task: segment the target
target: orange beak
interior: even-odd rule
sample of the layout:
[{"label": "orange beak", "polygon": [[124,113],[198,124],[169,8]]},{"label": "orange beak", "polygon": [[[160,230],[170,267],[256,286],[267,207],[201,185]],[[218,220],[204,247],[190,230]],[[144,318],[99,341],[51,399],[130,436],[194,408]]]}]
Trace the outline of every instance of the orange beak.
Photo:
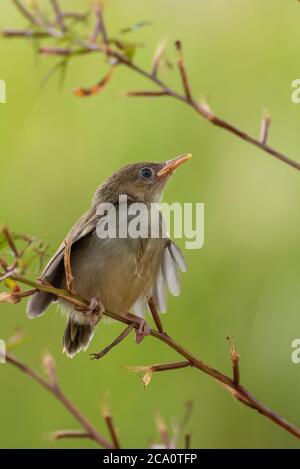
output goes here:
[{"label": "orange beak", "polygon": [[164,167],[157,173],[157,177],[165,177],[171,174],[182,164],[190,159],[191,159],[192,155],[190,154],[184,154],[166,162]]}]

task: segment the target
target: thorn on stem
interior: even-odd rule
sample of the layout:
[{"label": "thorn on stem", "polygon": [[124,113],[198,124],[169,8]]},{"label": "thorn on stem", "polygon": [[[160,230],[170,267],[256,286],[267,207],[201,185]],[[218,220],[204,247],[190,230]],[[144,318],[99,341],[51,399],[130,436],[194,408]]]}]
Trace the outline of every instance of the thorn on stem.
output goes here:
[{"label": "thorn on stem", "polygon": [[270,114],[266,111],[264,111],[262,116],[260,130],[260,141],[264,146],[267,142],[269,132],[269,128],[271,123],[271,118]]},{"label": "thorn on stem", "polygon": [[235,343],[232,336],[227,336],[227,338],[225,338],[229,341],[230,347],[230,351],[231,359],[233,370],[233,378],[234,384],[239,385],[240,383],[240,379],[239,364],[240,356],[237,351]]},{"label": "thorn on stem", "polygon": [[190,103],[192,101],[192,97],[189,83],[188,78],[183,59],[183,55],[181,42],[182,41],[178,40],[175,42],[175,46],[178,52],[178,57],[177,61],[182,81],[182,82],[186,97]]}]

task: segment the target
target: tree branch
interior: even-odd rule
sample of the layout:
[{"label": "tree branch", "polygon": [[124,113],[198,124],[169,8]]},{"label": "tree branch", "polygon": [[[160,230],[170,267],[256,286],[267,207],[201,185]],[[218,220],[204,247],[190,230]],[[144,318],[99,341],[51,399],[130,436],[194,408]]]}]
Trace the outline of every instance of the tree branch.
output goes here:
[{"label": "tree branch", "polygon": [[86,431],[90,438],[92,439],[101,446],[108,449],[112,449],[114,446],[105,438],[104,438],[92,424],[66,396],[58,385],[56,377],[52,373],[52,382],[47,382],[42,376],[37,373],[27,365],[22,362],[14,356],[8,352],[6,352],[6,362],[12,365],[17,368],[35,381],[40,385],[51,393],[73,416],[81,425]]},{"label": "tree branch", "polygon": [[56,440],[58,440],[66,438],[91,438],[91,436],[89,433],[79,430],[59,430],[54,432],[50,434],[51,439]]},{"label": "tree branch", "polygon": [[[236,399],[242,403],[255,410],[283,429],[300,439],[300,429],[287,421],[278,414],[274,412],[261,402],[245,388],[226,375],[202,361],[195,356],[179,343],[165,334],[151,328],[150,333],[152,337],[162,342],[186,359],[190,363],[182,363],[174,368],[180,368],[188,366],[192,366],[208,375],[214,379],[221,385]],[[18,282],[32,287],[37,290],[46,291],[71,303],[82,308],[83,311],[88,307],[88,302],[77,295],[61,289],[58,289],[52,286],[38,283],[19,275],[13,275],[12,278]],[[125,316],[115,313],[105,311],[104,314],[113,319],[138,329],[137,323]],[[162,366],[170,368],[167,364]]]},{"label": "tree branch", "polygon": [[106,402],[102,409],[102,414],[106,424],[109,432],[115,449],[120,449],[121,447],[120,441],[119,439],[117,430],[114,424],[114,422],[108,406]]},{"label": "tree branch", "polygon": [[92,359],[94,359],[98,360],[103,357],[108,353],[110,352],[110,350],[116,346],[127,337],[132,330],[133,329],[132,325],[128,325],[123,331],[111,344],[106,347],[100,352],[91,354],[92,355]]},{"label": "tree branch", "polygon": [[67,31],[66,24],[65,26],[64,20],[64,16],[62,11],[58,2],[58,0],[50,0],[56,17],[56,22],[59,26],[62,31],[65,32]]},{"label": "tree branch", "polygon": [[[247,143],[256,147],[266,153],[286,164],[300,171],[300,162],[293,160],[283,153],[272,147],[267,144],[268,129],[270,120],[264,120],[262,127],[260,138],[256,138],[227,121],[213,113],[205,106],[192,99],[192,95],[187,72],[184,64],[181,44],[180,40],[176,42],[176,47],[179,53],[178,64],[181,77],[184,89],[184,94],[179,93],[170,87],[157,77],[158,68],[162,52],[161,49],[154,59],[154,63],[150,72],[134,63],[127,55],[122,53],[110,46],[111,40],[107,33],[101,7],[101,6],[94,11],[97,19],[97,32],[101,29],[103,45],[94,42],[94,36],[91,41],[82,40],[76,35],[75,43],[80,43],[85,53],[94,52],[103,54],[109,59],[115,59],[118,63],[122,64],[143,77],[160,89],[156,92],[155,91],[128,92],[132,96],[138,96],[155,97],[168,96],[179,101],[184,103],[193,109],[202,117],[215,126],[221,128]],[[11,0],[23,15],[39,28],[39,34],[45,34],[56,39],[62,37],[64,33],[46,24],[37,16],[32,13],[18,0]],[[40,47],[40,53],[55,55],[72,55],[73,48],[46,47]],[[31,32],[15,31],[13,35],[18,36],[24,36],[34,34]],[[81,19],[77,13],[73,21]],[[60,12],[65,17],[69,13]],[[2,35],[6,34],[4,29]],[[13,36],[8,33],[7,36]]]}]

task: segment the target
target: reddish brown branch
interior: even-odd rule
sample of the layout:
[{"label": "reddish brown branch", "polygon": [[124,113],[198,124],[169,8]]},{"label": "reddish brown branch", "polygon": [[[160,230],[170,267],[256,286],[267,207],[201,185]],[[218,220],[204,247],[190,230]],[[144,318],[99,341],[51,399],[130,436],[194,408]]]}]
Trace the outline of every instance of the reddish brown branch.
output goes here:
[{"label": "reddish brown branch", "polygon": [[191,92],[187,74],[184,63],[183,58],[182,48],[181,41],[177,40],[175,43],[176,48],[178,52],[178,65],[182,81],[183,86],[187,100],[190,101],[192,100]]},{"label": "reddish brown branch", "polygon": [[31,12],[30,10],[25,7],[21,1],[17,0],[12,0],[15,6],[23,16],[33,24],[37,24],[35,16]]},{"label": "reddish brown branch", "polygon": [[[206,107],[193,100],[186,69],[184,65],[181,43],[177,40],[176,45],[179,54],[178,63],[180,73],[184,89],[184,95],[172,89],[156,76],[160,59],[155,61],[153,70],[149,72],[136,64],[125,55],[114,49],[109,46],[110,40],[106,30],[101,8],[97,13],[101,18],[101,28],[104,46],[90,41],[77,40],[82,46],[81,54],[93,52],[102,53],[110,59],[114,58],[116,62],[122,64],[150,81],[159,88],[159,92],[151,95],[152,97],[157,96],[163,96],[167,95],[192,107],[197,113],[217,127],[221,128],[279,160],[284,163],[300,171],[300,163],[293,160],[283,153],[266,144],[267,131],[264,131],[263,138],[257,139],[235,126],[214,114]],[[56,38],[62,36],[63,32],[44,24],[40,18],[36,17],[17,0],[12,0],[21,13],[34,24],[40,28],[40,32]],[[72,55],[78,52],[71,48],[47,47],[40,47],[40,53],[51,55]],[[130,96],[151,96],[146,92],[133,92]],[[78,14],[70,13],[65,12],[64,16],[71,15],[76,19],[80,19]]]},{"label": "reddish brown branch", "polygon": [[[236,384],[233,379],[207,364],[200,360],[180,344],[170,337],[151,328],[150,335],[168,346],[174,350],[187,360],[184,366],[192,366],[200,370],[213,378],[223,386],[234,398],[263,415],[274,423],[295,436],[300,440],[300,429],[287,421],[278,414],[274,412],[261,402],[246,389],[240,385]],[[71,303],[84,309],[88,308],[88,302],[76,295],[61,289],[58,289],[50,285],[40,284],[24,277],[19,275],[13,275],[14,280],[42,291],[46,291],[66,300]],[[125,324],[130,325],[135,328],[138,328],[138,322],[125,316],[115,313],[105,311],[104,314],[109,317]],[[165,367],[170,365],[159,365]]]},{"label": "reddish brown branch", "polygon": [[165,45],[164,44],[160,44],[157,48],[154,55],[152,65],[152,75],[155,79],[156,78],[158,73],[162,58],[164,53],[165,47]]},{"label": "reddish brown branch", "polygon": [[96,4],[94,8],[95,15],[96,19],[94,30],[90,38],[91,42],[95,42],[99,34],[103,35],[102,36],[102,39],[104,44],[108,44],[108,38],[106,30],[106,27],[103,18],[102,10],[102,6],[100,4]]},{"label": "reddish brown branch", "polygon": [[35,25],[43,30],[48,33],[48,35],[52,36],[56,38],[60,38],[62,37],[64,33],[58,30],[50,25],[50,26],[46,23],[45,23],[43,19],[33,13],[27,8],[24,5],[20,0],[12,0],[15,6],[20,12],[31,24]]},{"label": "reddish brown branch", "polygon": [[167,96],[170,94],[165,91],[128,91],[127,93],[126,91],[126,96],[133,97],[158,97]]},{"label": "reddish brown branch", "polygon": [[57,24],[63,32],[66,32],[67,30],[66,26],[64,22],[64,16],[59,4],[57,0],[50,0],[56,17],[56,22]]},{"label": "reddish brown branch", "polygon": [[191,436],[190,434],[186,434],[185,437],[185,449],[190,449],[191,445]]},{"label": "reddish brown branch", "polygon": [[103,357],[108,353],[116,346],[127,337],[132,330],[133,329],[132,325],[128,325],[123,331],[111,344],[106,347],[100,352],[91,354],[92,358],[98,360]]},{"label": "reddish brown branch", "polygon": [[60,388],[56,382],[48,382],[40,375],[28,366],[11,354],[7,352],[6,355],[6,362],[12,365],[18,369],[31,378],[44,388],[48,390],[73,416],[81,425],[86,431],[90,437],[92,439],[101,446],[105,448],[110,449],[114,446],[105,438],[101,435],[91,423],[79,410],[67,397]]},{"label": "reddish brown branch", "polygon": [[73,52],[73,50],[69,48],[57,47],[52,47],[48,46],[50,47],[42,47],[38,50],[41,54],[59,56],[68,56],[72,54]]},{"label": "reddish brown branch", "polygon": [[159,332],[163,333],[163,327],[158,310],[157,309],[156,304],[153,297],[150,297],[148,301],[148,305],[154,321]]},{"label": "reddish brown branch", "polygon": [[262,117],[261,123],[260,134],[260,140],[262,144],[266,144],[268,138],[270,123],[271,125],[271,118],[269,114],[265,112]]},{"label": "reddish brown branch", "polygon": [[117,430],[114,424],[114,422],[108,406],[106,403],[103,407],[102,411],[103,417],[107,426],[109,432],[115,449],[120,449],[121,447],[119,439]]},{"label": "reddish brown branch", "polygon": [[[174,350],[187,360],[190,364],[185,363],[185,366],[192,366],[212,377],[224,387],[234,398],[263,415],[280,427],[300,439],[300,429],[286,420],[282,417],[274,412],[261,402],[246,389],[242,386],[235,383],[233,379],[200,360],[180,344],[170,337],[151,328],[150,335],[156,339],[162,342]],[[19,282],[42,291],[46,291],[75,305],[81,307],[83,311],[88,308],[88,302],[76,295],[61,289],[54,287],[50,285],[40,284],[24,277],[20,275],[13,275],[12,278]],[[104,314],[111,318],[138,329],[138,322],[125,316],[115,313],[105,311]],[[159,365],[165,367],[170,365]]]},{"label": "reddish brown branch", "polygon": [[54,440],[58,440],[66,438],[91,438],[91,436],[89,433],[79,430],[59,430],[54,432],[49,436]]},{"label": "reddish brown branch", "polygon": [[230,355],[233,371],[233,382],[237,385],[239,385],[240,381],[240,377],[239,364],[240,356],[237,351],[236,346],[232,337],[228,336],[227,339],[229,341],[230,345]]},{"label": "reddish brown branch", "polygon": [[47,32],[30,30],[25,30],[9,29],[5,29],[0,31],[0,36],[11,38],[20,37],[26,37],[30,38],[35,37],[40,38],[49,36]]},{"label": "reddish brown branch", "polygon": [[11,249],[14,256],[17,260],[20,256],[20,255],[13,238],[7,226],[5,226],[2,228],[2,232],[5,239]]}]

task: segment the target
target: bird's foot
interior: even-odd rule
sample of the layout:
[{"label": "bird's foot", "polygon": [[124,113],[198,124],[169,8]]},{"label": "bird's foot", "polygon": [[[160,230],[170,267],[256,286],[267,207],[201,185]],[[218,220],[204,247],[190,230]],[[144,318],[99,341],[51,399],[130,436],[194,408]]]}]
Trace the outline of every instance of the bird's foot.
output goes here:
[{"label": "bird's foot", "polygon": [[137,327],[135,339],[136,343],[138,344],[143,340],[145,336],[150,335],[151,328],[150,327],[146,320],[137,316],[133,315],[129,313],[128,315],[131,320],[132,318],[137,325]]},{"label": "bird's foot", "polygon": [[81,311],[85,316],[92,327],[96,326],[100,320],[105,310],[104,306],[103,305],[100,300],[96,297],[92,297],[89,302],[88,306],[84,310],[81,308],[76,308],[76,309]]}]

